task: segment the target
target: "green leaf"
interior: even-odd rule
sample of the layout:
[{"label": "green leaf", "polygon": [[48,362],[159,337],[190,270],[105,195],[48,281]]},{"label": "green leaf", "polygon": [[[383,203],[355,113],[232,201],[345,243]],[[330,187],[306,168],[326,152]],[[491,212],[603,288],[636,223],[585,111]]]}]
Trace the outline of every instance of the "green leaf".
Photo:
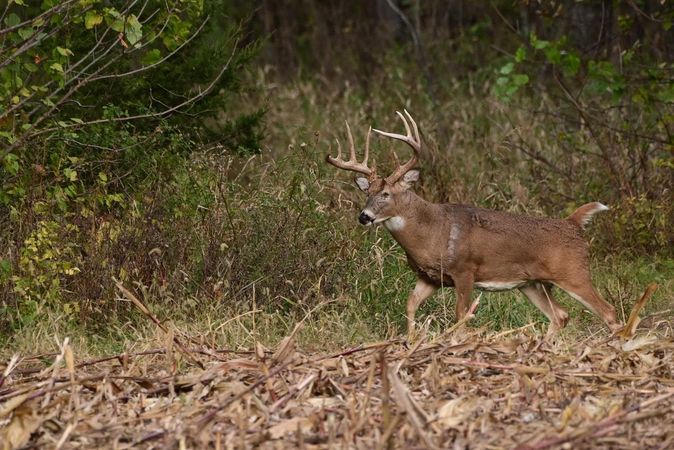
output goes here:
[{"label": "green leaf", "polygon": [[54,63],[53,63],[49,66],[50,68],[51,69],[57,72],[64,73],[64,70],[61,64],[56,62]]},{"label": "green leaf", "polygon": [[26,6],[26,3],[25,5],[24,0],[10,0],[10,5],[12,2],[14,3],[21,6]]},{"label": "green leaf", "polygon": [[38,70],[38,66],[33,63],[29,62],[27,62],[23,64],[24,68],[29,72],[33,73],[37,71]]},{"label": "green leaf", "polygon": [[8,27],[12,27],[21,23],[21,19],[18,15],[14,13],[10,13],[5,19],[5,23]]},{"label": "green leaf", "polygon": [[149,51],[143,56],[142,61],[143,65],[151,65],[156,63],[160,60],[162,56],[160,50],[158,49],[153,49]]},{"label": "green leaf", "polygon": [[73,56],[73,52],[70,49],[57,46],[56,49],[60,55],[64,56],[65,57],[69,56]]},{"label": "green leaf", "polygon": [[526,58],[526,50],[524,47],[520,46],[517,50],[515,54],[515,61],[519,63],[525,60]]},{"label": "green leaf", "polygon": [[85,122],[82,119],[78,118],[70,118],[71,121],[78,124],[82,124]]},{"label": "green leaf", "polygon": [[104,183],[108,181],[108,179],[107,175],[103,172],[99,172],[98,177],[100,181],[104,182]]},{"label": "green leaf", "polygon": [[542,40],[536,40],[535,43],[532,43],[534,48],[540,50],[540,49],[544,49],[550,46],[550,44],[548,41]]},{"label": "green leaf", "polygon": [[126,36],[130,44],[134,45],[142,39],[142,26],[137,17],[132,14],[127,18],[126,23]]},{"label": "green leaf", "polygon": [[115,31],[119,32],[123,32],[125,27],[125,21],[123,16],[116,10],[112,8],[108,8],[105,10],[106,14],[106,21],[111,28]]},{"label": "green leaf", "polygon": [[98,25],[102,23],[103,19],[103,16],[98,13],[98,12],[91,10],[85,14],[85,25],[86,29],[91,29]]},{"label": "green leaf", "polygon": [[19,161],[19,157],[12,153],[8,153],[4,159],[4,166],[7,171],[12,175],[16,175],[19,171],[20,166]]},{"label": "green leaf", "polygon": [[646,98],[646,97],[641,90],[639,90],[633,94],[631,98],[634,103],[642,105],[645,104]]},{"label": "green leaf", "polygon": [[674,84],[670,84],[666,87],[656,93],[656,95],[660,101],[668,103],[674,103]]},{"label": "green leaf", "polygon": [[31,27],[23,27],[18,30],[18,32],[19,36],[24,40],[28,39],[34,34],[35,30]]},{"label": "green leaf", "polygon": [[509,62],[500,68],[499,72],[504,75],[508,75],[509,74],[513,71],[514,67],[514,63],[513,62]]},{"label": "green leaf", "polygon": [[615,68],[613,64],[607,61],[590,61],[588,64],[588,70],[589,74],[592,78],[601,79],[610,79],[614,77],[616,73]]},{"label": "green leaf", "polygon": [[78,176],[77,171],[69,168],[65,168],[63,171],[64,176],[70,181],[73,182],[77,180]]},{"label": "green leaf", "polygon": [[529,79],[528,75],[524,74],[514,74],[512,78],[514,85],[518,87],[526,85],[529,81]]},{"label": "green leaf", "polygon": [[9,275],[11,272],[11,265],[9,261],[4,259],[3,259],[1,260],[0,261],[0,274],[5,275]]},{"label": "green leaf", "polygon": [[546,58],[551,64],[555,64],[556,65],[560,63],[561,61],[561,53],[560,51],[557,47],[553,46],[549,46],[551,47],[545,47],[545,51],[544,51]]},{"label": "green leaf", "polygon": [[571,53],[563,56],[562,59],[562,68],[566,76],[573,76],[577,74],[580,67],[581,63],[579,56],[575,54]]},{"label": "green leaf", "polygon": [[11,144],[15,141],[15,137],[13,133],[6,131],[0,131],[0,138],[4,138],[5,139]]}]

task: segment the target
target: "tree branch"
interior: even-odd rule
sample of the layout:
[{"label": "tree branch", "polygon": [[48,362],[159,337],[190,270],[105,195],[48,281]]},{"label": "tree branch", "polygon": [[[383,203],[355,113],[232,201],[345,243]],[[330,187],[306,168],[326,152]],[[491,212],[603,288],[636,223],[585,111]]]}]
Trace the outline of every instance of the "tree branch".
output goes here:
[{"label": "tree branch", "polygon": [[127,76],[132,75],[143,72],[157,66],[161,64],[180,51],[184,47],[192,41],[201,31],[211,16],[207,16],[194,33],[178,47],[173,51],[168,54],[155,63],[122,73],[118,74],[109,74],[96,77],[90,80],[91,82],[101,80],[113,78],[121,78]]},{"label": "tree branch", "polygon": [[[78,0],[66,0],[58,5],[51,8],[45,11],[39,15],[34,18],[29,19],[16,25],[6,28],[0,30],[0,36],[14,31],[32,23],[40,19],[46,19],[47,16],[55,14]],[[10,5],[8,2],[2,17],[3,19]]]},{"label": "tree branch", "polygon": [[[104,119],[99,119],[81,123],[75,123],[57,127],[46,128],[35,132],[31,134],[22,136],[2,152],[3,156],[32,139],[43,134],[59,130],[68,129],[79,128],[91,125],[104,123],[125,122],[143,119],[159,118],[164,117],[186,106],[197,102],[210,93],[228,68],[238,48],[238,39],[234,42],[234,47],[227,61],[218,73],[204,90],[184,101],[163,111],[137,115]],[[66,94],[59,103],[60,104],[80,87],[86,81],[84,80]],[[48,116],[59,105],[54,105],[51,109],[42,116],[34,125],[38,124]]]}]

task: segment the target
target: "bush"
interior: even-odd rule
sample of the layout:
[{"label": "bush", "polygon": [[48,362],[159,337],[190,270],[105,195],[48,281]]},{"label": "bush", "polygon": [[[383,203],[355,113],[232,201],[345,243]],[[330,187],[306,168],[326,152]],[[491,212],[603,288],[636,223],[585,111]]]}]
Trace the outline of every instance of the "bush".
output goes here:
[{"label": "bush", "polygon": [[[5,326],[23,326],[50,308],[81,319],[95,309],[104,312],[99,297],[109,293],[110,276],[122,277],[124,254],[127,250],[147,252],[153,228],[142,229],[155,212],[147,197],[184,171],[192,153],[205,147],[247,154],[259,152],[264,116],[262,108],[228,114],[232,96],[247,88],[240,78],[256,49],[256,43],[241,44],[240,24],[225,16],[224,2],[181,1],[132,3],[120,9],[98,0],[83,2],[12,2],[4,12],[0,32],[3,48],[0,72],[0,215],[3,278],[11,283],[1,291],[3,310],[16,312],[4,317]],[[141,264],[152,264],[152,257],[144,256]],[[123,243],[138,243],[138,247],[124,248]],[[137,275],[148,274],[145,266]],[[223,113],[229,120],[218,120]]]}]

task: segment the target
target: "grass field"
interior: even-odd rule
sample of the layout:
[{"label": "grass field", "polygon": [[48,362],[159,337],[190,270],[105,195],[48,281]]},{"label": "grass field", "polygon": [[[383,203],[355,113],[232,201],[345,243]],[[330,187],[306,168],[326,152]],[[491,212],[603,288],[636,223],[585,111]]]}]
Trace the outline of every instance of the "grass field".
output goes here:
[{"label": "grass field", "polygon": [[[104,1],[10,1],[0,9],[0,450],[57,449],[429,448],[476,449],[674,449],[674,169],[674,8],[666,1],[447,2],[442,0],[316,1],[177,0],[112,2]],[[585,226],[594,286],[615,309],[624,328],[612,333],[601,319],[555,287],[555,296],[569,315],[568,327],[548,336],[548,319],[518,291],[473,293],[470,317],[457,322],[454,290],[442,288],[416,311],[417,333],[407,337],[406,302],[416,278],[402,249],[384,227],[362,227],[357,220],[366,200],[351,174],[328,164],[325,156],[347,146],[347,121],[362,155],[368,128],[403,131],[396,112],[405,110],[419,123],[422,146],[412,189],[424,199],[538,217],[565,218],[582,205],[597,201],[609,206]],[[370,145],[370,161],[384,177],[411,152],[404,144],[376,135]],[[467,241],[461,228],[459,245],[451,235],[437,247],[454,251]],[[546,278],[566,282],[556,260]],[[426,244],[435,229],[414,235]],[[571,274],[575,258],[563,259]]]},{"label": "grass field", "polygon": [[[419,120],[425,146],[419,193],[431,201],[464,203],[527,214],[563,217],[584,202],[605,199],[591,196],[589,181],[574,182],[542,169],[525,155],[508,149],[503,138],[515,130],[533,140],[544,140],[546,122],[535,123],[523,108],[503,105],[491,98],[478,104],[464,94],[460,85],[453,86],[451,108],[441,114],[424,98],[410,105],[376,93],[367,99],[350,90],[324,92],[307,83],[274,87],[259,71],[258,88],[240,99],[242,108],[268,103],[268,134],[263,154],[250,159],[197,152],[169,183],[157,185],[138,201],[138,206],[116,216],[106,216],[78,234],[58,237],[71,239],[88,254],[85,260],[47,242],[45,252],[55,247],[81,269],[64,287],[62,305],[43,302],[33,320],[24,321],[4,338],[3,354],[54,351],[57,340],[69,336],[78,354],[92,356],[118,352],[152,339],[156,331],[115,288],[115,279],[138,294],[157,317],[218,346],[275,345],[311,310],[311,318],[296,338],[303,348],[337,348],[362,342],[390,338],[404,333],[405,300],[415,280],[402,251],[384,228],[362,228],[355,219],[365,199],[350,178],[323,162],[336,136],[344,141],[343,119],[350,120],[358,145],[368,124],[396,130],[395,109],[407,106]],[[624,222],[633,225],[656,218],[633,211],[628,204],[617,203],[609,211],[596,216],[585,233],[592,246],[594,284],[624,319],[649,282],[660,284],[645,313],[674,318],[674,263],[666,247],[650,253],[639,249]],[[541,331],[547,326],[545,318],[520,293],[485,293],[473,324],[498,331],[533,324]],[[419,322],[428,321],[429,330],[438,333],[454,324],[453,290],[445,289],[433,296],[419,311]],[[561,292],[558,296],[572,316],[566,335],[585,337],[603,329],[598,319]],[[373,140],[373,153],[383,170],[390,164],[386,140]],[[563,161],[565,151],[553,141],[545,141],[549,159]],[[599,168],[587,175],[588,179],[603,177]],[[59,262],[43,267],[48,277]],[[579,193],[574,201],[559,192]]]},{"label": "grass field", "polygon": [[[269,105],[269,131],[263,155],[246,159],[198,151],[167,185],[158,185],[137,201],[139,206],[91,224],[77,236],[77,245],[90,256],[76,261],[81,271],[64,284],[64,304],[45,303],[3,337],[0,396],[0,434],[6,447],[33,448],[44,446],[120,448],[279,447],[444,447],[450,440],[460,448],[551,448],[566,442],[574,448],[633,448],[638,435],[649,448],[667,448],[672,442],[674,266],[667,248],[648,253],[652,242],[631,242],[629,224],[649,218],[620,203],[594,221],[585,234],[591,242],[594,284],[625,320],[648,283],[660,285],[646,306],[635,338],[611,338],[601,321],[564,294],[557,296],[571,315],[570,325],[551,341],[543,342],[547,320],[519,292],[484,293],[474,319],[456,328],[452,289],[440,290],[417,313],[424,337],[413,343],[405,343],[405,300],[415,280],[402,251],[383,228],[363,228],[355,220],[363,199],[351,181],[322,162],[335,135],[343,139],[342,120],[346,118],[361,132],[371,121],[390,129],[395,109],[405,105],[419,117],[428,151],[419,192],[433,201],[458,202],[523,213],[563,217],[580,204],[593,200],[591,183],[561,178],[504,146],[504,136],[516,129],[535,141],[546,138],[522,110],[455,97],[449,118],[424,103],[395,105],[345,92],[329,101],[308,84],[277,91]],[[389,151],[376,141],[375,151],[384,166]],[[563,159],[563,149],[549,143],[549,157]],[[601,169],[587,175],[601,186]],[[263,101],[254,92],[242,105]]]},{"label": "grass field", "polygon": [[[160,299],[149,297],[144,301],[160,321],[218,348],[247,348],[259,343],[272,347],[291,331],[301,319],[309,317],[295,337],[298,346],[308,351],[323,349],[337,351],[341,348],[365,342],[395,338],[406,333],[405,304],[408,291],[414,285],[414,277],[406,266],[403,255],[394,248],[382,264],[396,267],[397,274],[386,273],[381,280],[373,280],[375,293],[366,292],[356,297],[323,298],[315,303],[300,305],[293,311],[272,311],[256,304],[233,307],[223,304],[202,305],[198,315],[194,314],[194,304],[186,303],[167,310]],[[83,357],[92,357],[125,351],[140,351],[155,346],[164,334],[139,312],[125,324],[108,324],[98,335],[76,327],[72,327],[55,317],[49,324],[39,323],[32,327],[27,327],[15,336],[15,341],[3,351],[5,359],[17,352],[24,355],[56,351],[58,342],[68,336],[72,347]],[[672,293],[674,274],[670,269],[638,261],[629,263],[621,259],[608,259],[595,264],[594,272],[597,286],[617,308],[619,318],[624,322],[648,282],[659,282],[659,287],[641,314],[650,318],[643,326],[658,320],[672,320]],[[530,325],[543,336],[548,320],[519,292],[485,292],[471,326],[500,331]],[[440,334],[454,323],[454,295],[452,289],[443,289],[435,295],[419,310],[417,321],[425,325],[432,335]],[[566,340],[580,339],[609,333],[601,321],[568,296],[558,292],[557,297],[571,316],[569,324],[562,334]],[[392,285],[387,285],[389,279],[398,280]],[[264,305],[265,299],[259,298],[260,305]],[[120,296],[118,301],[129,302]],[[474,298],[481,294],[474,292]]]}]

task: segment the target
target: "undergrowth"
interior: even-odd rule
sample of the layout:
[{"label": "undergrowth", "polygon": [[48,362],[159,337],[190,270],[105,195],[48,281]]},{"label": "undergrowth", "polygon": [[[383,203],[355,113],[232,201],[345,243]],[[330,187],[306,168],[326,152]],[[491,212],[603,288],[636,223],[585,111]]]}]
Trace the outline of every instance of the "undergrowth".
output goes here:
[{"label": "undergrowth", "polygon": [[[237,347],[278,341],[311,311],[299,335],[299,343],[310,348],[330,348],[403,334],[405,327],[405,299],[415,281],[402,252],[385,230],[361,228],[355,219],[364,199],[351,180],[323,162],[336,136],[344,140],[343,119],[348,119],[360,146],[368,125],[395,130],[395,109],[407,108],[419,121],[425,143],[419,194],[432,201],[465,203],[515,212],[563,217],[585,201],[617,201],[603,184],[602,165],[583,164],[581,178],[563,176],[507,144],[514,132],[537,144],[548,160],[564,165],[568,156],[548,133],[552,126],[519,105],[504,105],[485,92],[466,91],[466,84],[449,84],[446,103],[431,102],[421,87],[395,75],[368,94],[347,86],[328,92],[309,81],[272,88],[265,70],[254,75],[258,88],[241,96],[241,112],[249,105],[263,105],[267,111],[267,135],[261,155],[245,159],[221,147],[197,150],[149,181],[144,189],[88,215],[81,212],[91,204],[69,203],[72,213],[45,222],[32,207],[33,226],[14,231],[23,238],[13,243],[7,232],[1,235],[17,263],[4,271],[2,345],[6,352],[37,352],[54,348],[56,336],[70,336],[80,353],[103,353],[155,343],[163,335],[115,289],[115,279],[137,293],[159,319],[214,345]],[[616,203],[585,232],[592,245],[595,286],[618,310],[622,321],[647,284],[657,280],[661,285],[644,313],[672,316],[674,265],[665,228],[673,206],[636,199]],[[483,294],[474,325],[502,329],[533,325],[543,330],[547,323],[541,314],[517,292]],[[429,332],[440,332],[454,322],[453,291],[443,289],[421,308],[417,320],[428,323]],[[567,335],[590,334],[603,327],[598,319],[560,292],[558,298],[572,315]],[[375,139],[372,150],[382,171],[390,164],[390,149]],[[391,97],[387,92],[400,90],[409,85],[406,97]],[[638,227],[647,227],[643,236],[633,234]]]}]

